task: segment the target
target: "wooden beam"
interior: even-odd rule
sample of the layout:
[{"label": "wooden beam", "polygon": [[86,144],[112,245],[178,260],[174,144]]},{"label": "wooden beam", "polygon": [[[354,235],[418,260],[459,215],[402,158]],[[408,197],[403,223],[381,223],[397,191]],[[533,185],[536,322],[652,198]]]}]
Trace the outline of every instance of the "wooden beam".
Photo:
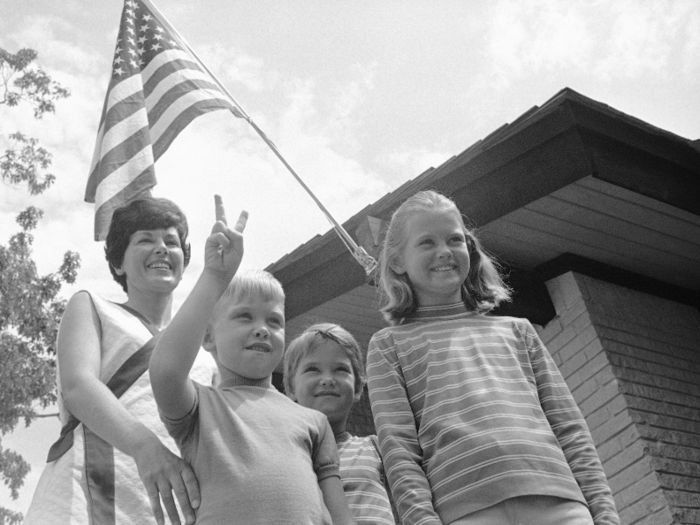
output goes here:
[{"label": "wooden beam", "polygon": [[584,275],[627,288],[695,307],[700,309],[700,290],[693,290],[674,285],[632,272],[570,253],[566,253],[538,266],[534,272],[541,280],[546,281],[570,271]]}]

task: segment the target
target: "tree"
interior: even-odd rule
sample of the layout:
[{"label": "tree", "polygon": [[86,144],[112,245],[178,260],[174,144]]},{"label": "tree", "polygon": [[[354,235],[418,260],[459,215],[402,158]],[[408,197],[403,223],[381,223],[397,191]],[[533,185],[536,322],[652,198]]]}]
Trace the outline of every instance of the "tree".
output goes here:
[{"label": "tree", "polygon": [[[17,452],[2,447],[1,437],[14,430],[22,419],[27,427],[38,417],[38,410],[49,406],[55,402],[55,344],[58,325],[67,301],[58,298],[62,283],[74,283],[80,263],[79,254],[69,251],[65,253],[62,264],[56,272],[39,276],[32,255],[33,233],[44,212],[30,206],[16,217],[20,231],[10,237],[7,245],[0,244],[0,385],[0,477],[16,500],[30,466]],[[41,119],[45,113],[55,111],[54,101],[69,96],[68,90],[55,83],[43,70],[31,66],[38,54],[32,49],[22,49],[13,55],[0,47],[0,87],[3,91],[0,106],[13,107],[26,102],[33,108],[35,119]],[[26,183],[30,195],[40,194],[52,185],[56,177],[46,171],[51,166],[51,154],[39,145],[37,140],[17,132],[9,135],[10,146],[0,158],[0,172],[4,184],[20,185]],[[22,515],[0,506],[0,524],[21,524]]]}]

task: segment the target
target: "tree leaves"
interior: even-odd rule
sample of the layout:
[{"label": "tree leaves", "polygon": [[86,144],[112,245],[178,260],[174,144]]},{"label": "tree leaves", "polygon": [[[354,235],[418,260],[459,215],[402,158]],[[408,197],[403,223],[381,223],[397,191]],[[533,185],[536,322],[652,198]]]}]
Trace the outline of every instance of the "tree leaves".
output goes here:
[{"label": "tree leaves", "polygon": [[10,53],[0,47],[0,74],[4,88],[3,97],[0,101],[0,105],[17,106],[22,100],[27,102],[34,108],[34,118],[41,119],[45,113],[55,111],[54,101],[70,96],[70,91],[56,83],[41,69],[30,69],[31,64],[37,57],[37,52],[31,49],[22,49],[15,54]]},{"label": "tree leaves", "polygon": [[42,147],[38,146],[38,140],[34,138],[28,138],[17,131],[8,137],[16,144],[11,148],[6,150],[0,158],[0,170],[3,180],[13,184],[27,183],[30,195],[36,195],[42,193],[55,181],[55,175],[48,173],[40,173],[51,165],[51,154]]},{"label": "tree leaves", "polygon": [[[33,232],[43,215],[43,211],[30,205],[15,218],[21,230],[11,236],[6,246],[0,243],[0,385],[0,437],[12,432],[21,420],[27,427],[38,415],[37,410],[55,404],[56,335],[67,302],[58,296],[63,283],[74,283],[80,263],[80,255],[71,251],[66,251],[61,265],[56,272],[40,276],[32,256]],[[37,57],[36,51],[24,48],[13,55],[0,47],[0,106],[13,107],[25,101],[34,108],[34,118],[41,118],[46,112],[54,112],[54,101],[68,96],[70,92],[55,82],[40,69],[32,69],[31,65]],[[39,145],[37,140],[16,132],[9,136],[13,144],[0,158],[0,174],[5,184],[20,185],[26,183],[30,195],[39,195],[51,186],[56,177],[45,171],[51,166],[51,154]],[[17,452],[3,448],[0,439],[0,478],[9,489],[13,500],[17,498],[30,467]],[[20,524],[23,516],[0,506],[0,524]]]}]

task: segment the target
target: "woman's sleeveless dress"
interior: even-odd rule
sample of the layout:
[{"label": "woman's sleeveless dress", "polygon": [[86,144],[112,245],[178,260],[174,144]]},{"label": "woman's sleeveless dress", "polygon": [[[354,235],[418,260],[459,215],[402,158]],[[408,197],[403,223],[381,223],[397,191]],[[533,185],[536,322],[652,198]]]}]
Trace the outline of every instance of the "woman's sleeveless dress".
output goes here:
[{"label": "woman's sleeveless dress", "polygon": [[[133,459],[112,447],[80,423],[60,446],[62,455],[46,465],[25,518],[24,525],[43,525],[86,524],[97,525],[156,524],[142,480]],[[148,354],[138,353],[153,337],[146,325],[136,316],[121,306],[92,295],[92,300],[100,320],[102,332],[101,340],[102,358],[100,377],[101,382],[123,388],[133,381],[118,399],[130,413],[154,432],[173,453],[179,456],[178,449],[161,422],[151,387],[147,368]],[[190,377],[203,384],[211,384],[215,366],[212,358],[202,349],[194,365]],[[71,418],[61,403],[60,380],[58,384],[60,418],[64,426]],[[132,363],[140,359],[146,371],[139,375]],[[57,456],[54,444],[52,455]]]}]

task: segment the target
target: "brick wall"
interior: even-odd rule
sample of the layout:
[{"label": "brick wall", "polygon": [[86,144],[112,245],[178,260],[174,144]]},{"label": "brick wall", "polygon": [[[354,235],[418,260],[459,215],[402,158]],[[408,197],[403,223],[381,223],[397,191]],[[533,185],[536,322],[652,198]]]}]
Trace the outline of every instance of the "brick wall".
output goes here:
[{"label": "brick wall", "polygon": [[700,314],[697,309],[577,274],[567,273],[546,283],[558,314],[556,318],[540,330],[540,334],[567,381],[587,421],[610,483],[622,521],[626,525],[700,524]]}]

